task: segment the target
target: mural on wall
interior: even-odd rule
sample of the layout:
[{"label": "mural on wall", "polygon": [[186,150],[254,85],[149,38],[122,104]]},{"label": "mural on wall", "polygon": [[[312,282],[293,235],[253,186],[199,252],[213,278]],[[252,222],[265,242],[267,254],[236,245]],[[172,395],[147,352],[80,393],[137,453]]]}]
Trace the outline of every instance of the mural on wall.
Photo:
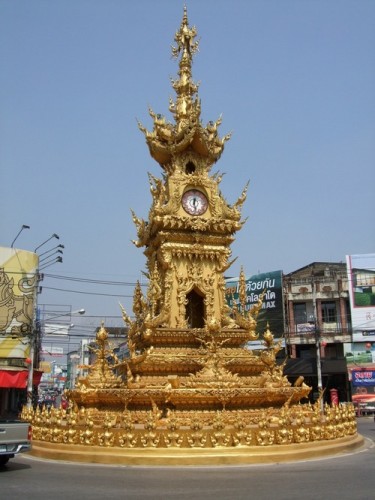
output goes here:
[{"label": "mural on wall", "polygon": [[22,250],[11,248],[0,247],[0,359],[15,358],[24,358],[28,356],[29,352],[29,338],[32,328],[34,309],[35,288],[37,283],[38,256],[34,253]]}]

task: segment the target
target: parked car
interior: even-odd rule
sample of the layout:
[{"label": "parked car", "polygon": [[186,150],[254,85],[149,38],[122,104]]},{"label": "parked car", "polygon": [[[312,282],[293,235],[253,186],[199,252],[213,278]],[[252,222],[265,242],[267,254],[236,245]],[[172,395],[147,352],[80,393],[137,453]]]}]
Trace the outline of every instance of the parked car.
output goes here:
[{"label": "parked car", "polygon": [[375,416],[375,405],[370,403],[367,404],[366,404],[361,408],[361,412],[364,414],[369,415],[374,414]]},{"label": "parked car", "polygon": [[24,452],[31,450],[31,424],[17,420],[0,420],[0,466],[4,466],[10,458],[13,458],[17,453]]},{"label": "parked car", "polygon": [[375,403],[358,403],[354,406],[356,406],[358,414],[361,415],[370,415],[374,414],[374,418],[375,416]]}]

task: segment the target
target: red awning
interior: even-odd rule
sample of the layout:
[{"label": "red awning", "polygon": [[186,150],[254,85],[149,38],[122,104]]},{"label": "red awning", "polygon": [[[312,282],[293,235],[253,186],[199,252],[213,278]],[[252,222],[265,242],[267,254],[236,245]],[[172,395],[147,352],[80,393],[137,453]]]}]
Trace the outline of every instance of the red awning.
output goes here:
[{"label": "red awning", "polygon": [[[28,372],[27,370],[0,370],[0,388],[8,388],[25,389],[27,388]],[[34,370],[33,375],[33,385],[39,385],[41,377],[43,372]]]}]

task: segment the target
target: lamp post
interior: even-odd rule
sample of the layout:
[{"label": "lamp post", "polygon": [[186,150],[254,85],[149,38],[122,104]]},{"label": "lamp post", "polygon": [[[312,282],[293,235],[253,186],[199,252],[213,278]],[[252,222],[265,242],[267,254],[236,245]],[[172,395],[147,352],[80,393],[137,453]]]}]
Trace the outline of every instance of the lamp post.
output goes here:
[{"label": "lamp post", "polygon": [[63,251],[59,249],[56,250],[48,255],[44,257],[40,258],[39,263],[40,265],[44,265],[42,264],[49,259],[50,259],[56,254],[63,254]]},{"label": "lamp post", "polygon": [[58,256],[51,260],[48,260],[44,262],[42,262],[40,268],[39,266],[39,270],[43,270],[52,265],[56,263],[62,263],[63,261],[62,257],[60,256]]},{"label": "lamp post", "polygon": [[11,245],[11,248],[13,248],[15,242],[18,238],[21,233],[24,229],[30,229],[30,226],[26,225],[22,225],[21,229],[20,230],[14,239]]},{"label": "lamp post", "polygon": [[41,258],[47,254],[52,252],[53,251],[57,249],[64,249],[65,247],[64,245],[60,244],[46,251],[39,254],[40,259]]},{"label": "lamp post", "polygon": [[[30,337],[30,360],[28,372],[27,389],[27,407],[30,408],[33,406],[33,379],[34,371],[35,351],[38,335],[40,331],[41,322],[35,318],[34,327],[33,331]],[[85,309],[79,309],[79,310],[63,314],[59,314],[48,318],[48,320],[52,320],[60,317],[69,316],[77,314],[81,315],[85,314]]]},{"label": "lamp post", "polygon": [[54,238],[59,239],[59,236],[55,233],[53,233],[48,239],[43,242],[38,246],[35,248],[34,253],[36,253],[39,248],[40,248],[52,239]]}]

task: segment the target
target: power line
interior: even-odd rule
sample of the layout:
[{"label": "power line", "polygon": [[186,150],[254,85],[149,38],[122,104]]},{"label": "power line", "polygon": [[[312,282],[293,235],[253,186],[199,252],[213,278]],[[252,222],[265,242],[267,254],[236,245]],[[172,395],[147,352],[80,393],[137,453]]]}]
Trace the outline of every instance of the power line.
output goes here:
[{"label": "power line", "polygon": [[52,287],[43,286],[43,289],[53,290],[63,292],[75,293],[80,294],[89,295],[104,296],[119,297],[123,297],[132,298],[133,296],[134,295],[116,294],[111,294],[103,293],[91,292],[74,290],[64,289]]},{"label": "power line", "polygon": [[103,285],[120,286],[127,286],[134,287],[138,285],[138,284],[143,287],[148,285],[147,283],[135,282],[119,281],[109,280],[101,280],[70,276],[56,275],[51,274],[47,273],[40,273],[38,272],[28,273],[21,271],[5,271],[9,274],[23,275],[25,276],[33,274],[37,275],[41,275],[45,278],[57,279],[69,281],[74,281],[82,283],[86,283]]},{"label": "power line", "polygon": [[[64,280],[71,281],[75,281],[83,283],[102,284],[118,286],[131,286],[133,287],[137,285],[137,282],[131,282],[107,280],[101,280],[85,278],[78,277],[68,276],[57,275],[44,273],[44,277],[47,278]],[[141,286],[145,286],[143,283]]]}]

